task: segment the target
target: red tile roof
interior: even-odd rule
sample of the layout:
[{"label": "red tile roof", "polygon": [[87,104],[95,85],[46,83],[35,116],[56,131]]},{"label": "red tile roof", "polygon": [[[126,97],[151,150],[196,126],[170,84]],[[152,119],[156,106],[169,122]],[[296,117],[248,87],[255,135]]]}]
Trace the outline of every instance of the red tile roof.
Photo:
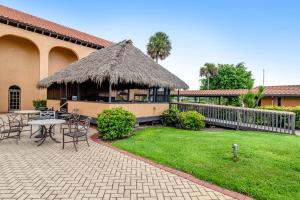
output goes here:
[{"label": "red tile roof", "polygon": [[[191,90],[181,91],[179,92],[181,96],[239,96],[239,95],[247,93],[248,89],[232,89],[230,90]],[[299,96],[300,98],[300,85],[281,85],[277,86],[265,86],[264,96]],[[179,93],[177,91],[173,91],[172,90],[171,95],[175,96]],[[256,88],[253,88],[253,91],[257,90],[258,87],[254,87]]]},{"label": "red tile roof", "polygon": [[[179,94],[183,96],[238,96],[242,94],[247,93],[248,90],[246,89],[234,89],[230,90],[193,90],[179,91]],[[172,91],[170,94],[175,96],[178,95],[178,91]]]},{"label": "red tile roof", "polygon": [[0,5],[0,16],[5,17],[5,18],[29,25],[39,28],[45,29],[49,31],[64,35],[75,39],[83,40],[83,41],[91,43],[105,47],[109,46],[113,43],[112,42],[92,35],[87,34],[65,26],[43,19],[34,16],[11,8],[5,7],[7,6]]},{"label": "red tile roof", "polygon": [[264,94],[267,96],[281,96],[279,95],[285,96],[283,95],[292,96],[300,96],[300,85],[283,85],[279,86],[266,86],[265,89]]}]

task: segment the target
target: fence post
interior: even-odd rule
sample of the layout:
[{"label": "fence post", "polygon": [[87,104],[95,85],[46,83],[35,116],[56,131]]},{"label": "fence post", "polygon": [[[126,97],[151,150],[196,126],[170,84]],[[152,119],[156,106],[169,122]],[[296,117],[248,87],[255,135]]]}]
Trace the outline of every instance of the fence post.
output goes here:
[{"label": "fence post", "polygon": [[292,134],[295,134],[295,114],[292,114],[291,119],[291,126]]},{"label": "fence post", "polygon": [[237,118],[236,116],[237,121],[236,130],[239,130],[239,127],[240,123],[239,125],[240,121],[240,113],[238,108],[236,112]]}]

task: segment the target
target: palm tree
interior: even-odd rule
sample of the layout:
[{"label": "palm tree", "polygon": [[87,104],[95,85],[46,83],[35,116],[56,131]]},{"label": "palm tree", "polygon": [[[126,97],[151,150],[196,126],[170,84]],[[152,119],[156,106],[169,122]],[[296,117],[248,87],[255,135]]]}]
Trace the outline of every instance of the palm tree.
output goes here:
[{"label": "palm tree", "polygon": [[158,62],[158,59],[162,60],[169,56],[172,48],[171,43],[167,34],[163,32],[157,32],[152,36],[150,37],[149,42],[147,45],[147,54],[157,62]]},{"label": "palm tree", "polygon": [[254,108],[258,106],[259,102],[264,95],[264,88],[263,86],[259,86],[256,92],[254,92],[249,89],[249,91],[245,94],[241,95],[240,97],[243,107]]},{"label": "palm tree", "polygon": [[210,79],[213,75],[214,76],[218,74],[218,69],[215,65],[214,63],[205,63],[203,67],[200,68],[200,77],[205,77],[207,80],[207,89],[209,90],[210,83]]}]

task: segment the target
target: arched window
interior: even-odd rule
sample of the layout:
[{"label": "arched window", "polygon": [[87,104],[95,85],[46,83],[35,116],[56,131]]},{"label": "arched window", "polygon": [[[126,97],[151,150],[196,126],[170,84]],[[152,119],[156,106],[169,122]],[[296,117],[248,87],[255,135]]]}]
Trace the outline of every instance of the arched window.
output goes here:
[{"label": "arched window", "polygon": [[8,96],[9,100],[8,98],[9,106],[9,111],[15,110],[19,110],[20,109],[21,99],[21,90],[19,86],[13,85],[14,86],[10,86],[8,90]]}]

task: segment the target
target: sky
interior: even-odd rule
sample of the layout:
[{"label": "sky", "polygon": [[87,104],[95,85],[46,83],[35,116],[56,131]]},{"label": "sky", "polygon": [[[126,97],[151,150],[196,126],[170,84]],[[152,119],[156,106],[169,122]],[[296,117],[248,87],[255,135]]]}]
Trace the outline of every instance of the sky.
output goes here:
[{"label": "sky", "polygon": [[146,52],[146,46],[151,35],[158,31],[163,31],[168,35],[172,43],[171,55],[159,63],[187,83],[191,89],[198,89],[200,85],[199,80],[199,68],[207,62],[233,64],[244,62],[247,68],[252,71],[255,81],[255,86],[263,84],[263,69],[265,69],[265,85],[275,85],[300,84],[300,1],[294,0],[183,0],[95,0],[25,0],[0,0],[0,4],[17,9],[48,20],[106,39],[116,42],[131,38],[135,46]]}]

